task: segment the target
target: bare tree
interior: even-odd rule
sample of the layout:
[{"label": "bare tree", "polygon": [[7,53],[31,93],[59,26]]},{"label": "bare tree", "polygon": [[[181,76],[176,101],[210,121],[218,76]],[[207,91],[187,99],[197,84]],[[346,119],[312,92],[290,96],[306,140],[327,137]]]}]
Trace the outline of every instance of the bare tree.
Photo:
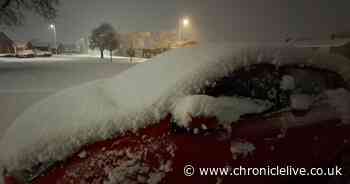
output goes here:
[{"label": "bare tree", "polygon": [[127,55],[129,56],[131,64],[133,61],[132,60],[134,59],[132,58],[136,56],[136,52],[134,48],[134,42],[132,38],[130,41],[129,39],[129,44],[130,42],[129,47],[127,50]]},{"label": "bare tree", "polygon": [[58,13],[57,7],[59,4],[60,0],[0,0],[0,25],[11,26],[19,25],[23,23],[24,17],[25,19],[23,12],[28,11],[34,12],[44,18],[48,20],[53,20],[57,15],[57,11]]},{"label": "bare tree", "polygon": [[111,32],[107,34],[107,36],[109,39],[107,41],[107,49],[109,50],[110,54],[110,59],[112,63],[112,59],[113,51],[119,48],[120,47],[119,34],[118,36],[117,32]]},{"label": "bare tree", "polygon": [[119,42],[118,35],[114,27],[107,23],[103,23],[98,27],[93,30],[91,35],[90,38],[90,47],[91,49],[95,49],[97,48],[100,50],[101,58],[104,58],[104,50],[108,50],[110,51],[111,59],[112,57],[112,52],[119,47]]}]

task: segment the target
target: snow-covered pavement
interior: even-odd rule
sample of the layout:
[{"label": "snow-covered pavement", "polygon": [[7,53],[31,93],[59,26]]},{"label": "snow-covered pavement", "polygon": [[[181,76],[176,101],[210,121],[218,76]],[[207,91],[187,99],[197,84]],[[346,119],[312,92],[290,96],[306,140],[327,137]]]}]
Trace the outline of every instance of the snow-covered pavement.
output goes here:
[{"label": "snow-covered pavement", "polygon": [[[0,57],[0,63],[6,63],[10,62],[11,63],[22,63],[35,62],[39,63],[58,62],[70,62],[68,63],[76,62],[80,63],[82,62],[86,63],[107,62],[111,62],[109,56],[105,56],[105,58],[101,60],[99,55],[78,54],[74,55],[55,55],[51,57],[42,57],[26,58],[6,57]],[[129,63],[131,60],[127,57],[117,56],[113,56],[112,58],[112,62],[115,63]],[[140,58],[133,58],[133,62],[136,63],[144,62],[148,59]]]},{"label": "snow-covered pavement", "polygon": [[[134,65],[129,62],[128,58],[114,58],[112,63],[107,59],[101,60],[97,58],[88,56],[57,56],[49,58],[31,58],[27,59],[7,58],[0,58],[0,138],[13,120],[26,108],[33,104],[35,102],[47,96],[65,88],[71,87],[82,83],[98,79],[110,77],[119,73]],[[143,60],[138,59],[139,62]]]}]

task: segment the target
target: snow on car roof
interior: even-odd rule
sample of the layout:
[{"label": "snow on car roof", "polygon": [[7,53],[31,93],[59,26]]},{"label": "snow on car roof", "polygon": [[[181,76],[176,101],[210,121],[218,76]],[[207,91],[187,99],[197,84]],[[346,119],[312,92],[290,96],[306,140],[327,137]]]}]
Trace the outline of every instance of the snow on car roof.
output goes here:
[{"label": "snow on car roof", "polygon": [[350,43],[350,39],[345,39],[345,38],[343,39],[337,39],[319,40],[306,40],[298,41],[298,40],[293,42],[293,45],[296,47],[340,47],[345,45],[349,43]]},{"label": "snow on car roof", "polygon": [[176,49],[154,58],[150,61],[137,65],[114,77],[87,83],[79,86],[64,90],[38,102],[23,112],[6,132],[0,143],[0,148],[5,148],[0,153],[0,163],[9,171],[29,169],[40,163],[62,160],[88,143],[106,139],[128,130],[136,130],[158,121],[166,116],[178,99],[189,95],[196,94],[208,81],[224,76],[240,67],[261,62],[267,62],[277,64],[308,64],[331,69],[343,75],[346,80],[350,80],[350,62],[344,58],[321,53],[316,54],[310,50],[271,46],[266,47],[256,46],[247,46],[228,44],[208,44],[208,45],[192,48]]}]

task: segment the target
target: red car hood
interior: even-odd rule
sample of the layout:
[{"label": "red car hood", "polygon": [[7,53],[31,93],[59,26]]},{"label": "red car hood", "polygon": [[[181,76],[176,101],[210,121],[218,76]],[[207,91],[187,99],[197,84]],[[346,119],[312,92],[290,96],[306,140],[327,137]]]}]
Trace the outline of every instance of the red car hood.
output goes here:
[{"label": "red car hood", "polygon": [[[101,183],[121,179],[122,182],[149,181],[152,175],[158,175],[159,183],[216,183],[218,179],[224,183],[254,183],[258,182],[269,183],[282,183],[288,181],[298,181],[298,183],[327,182],[316,177],[310,178],[304,177],[301,182],[298,178],[282,177],[243,177],[221,176],[200,176],[198,171],[191,177],[184,176],[184,166],[190,164],[195,168],[206,168],[239,167],[259,167],[274,166],[285,167],[289,166],[298,167],[328,167],[333,165],[342,151],[348,146],[347,142],[350,138],[349,132],[350,126],[345,124],[341,124],[336,115],[328,111],[327,116],[320,116],[325,109],[320,108],[309,112],[310,116],[296,116],[289,112],[275,114],[268,117],[251,117],[243,119],[233,125],[230,131],[219,129],[215,118],[193,118],[191,126],[195,128],[205,124],[208,130],[194,134],[187,132],[174,132],[172,126],[170,115],[158,124],[141,130],[137,133],[128,133],[110,140],[102,141],[86,146],[63,163],[56,164],[53,168],[32,178],[32,182],[37,184],[56,183]],[[241,144],[251,144],[255,148],[247,154],[235,153],[234,150],[239,150]],[[6,184],[11,184],[16,181],[12,177],[6,177]]]}]

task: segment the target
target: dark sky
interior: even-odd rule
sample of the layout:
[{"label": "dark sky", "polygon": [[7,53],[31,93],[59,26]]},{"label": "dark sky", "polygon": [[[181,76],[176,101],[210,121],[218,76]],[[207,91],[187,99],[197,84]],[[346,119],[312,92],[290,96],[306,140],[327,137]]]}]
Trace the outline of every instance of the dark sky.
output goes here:
[{"label": "dark sky", "polygon": [[[61,0],[61,5],[59,8],[59,16],[56,21],[58,41],[73,42],[85,35],[89,35],[90,30],[102,22],[108,22],[112,24],[122,32],[149,31],[162,31],[175,30],[177,19],[181,16],[187,16],[191,19],[192,27],[191,31],[197,34],[204,40],[229,40],[236,41],[279,40],[289,35],[295,37],[307,37],[324,35],[328,35],[332,32],[339,31],[350,31],[350,0]],[[7,30],[6,31],[10,36],[17,40],[28,40],[36,38],[49,41],[52,39],[52,34],[48,29],[48,22],[32,14],[28,14],[25,25]]]}]

